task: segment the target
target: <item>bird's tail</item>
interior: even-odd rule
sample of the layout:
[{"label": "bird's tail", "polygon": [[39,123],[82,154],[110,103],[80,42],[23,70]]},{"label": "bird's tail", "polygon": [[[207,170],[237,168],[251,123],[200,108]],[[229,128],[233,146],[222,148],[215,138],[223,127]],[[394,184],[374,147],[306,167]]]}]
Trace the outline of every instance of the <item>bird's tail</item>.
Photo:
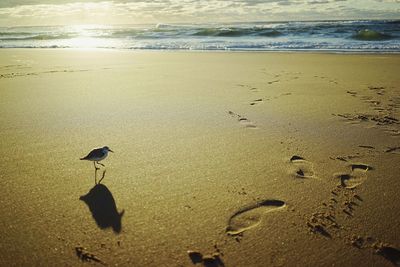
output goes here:
[{"label": "bird's tail", "polygon": [[81,158],[79,159],[81,160],[85,160],[87,158],[85,157]]}]

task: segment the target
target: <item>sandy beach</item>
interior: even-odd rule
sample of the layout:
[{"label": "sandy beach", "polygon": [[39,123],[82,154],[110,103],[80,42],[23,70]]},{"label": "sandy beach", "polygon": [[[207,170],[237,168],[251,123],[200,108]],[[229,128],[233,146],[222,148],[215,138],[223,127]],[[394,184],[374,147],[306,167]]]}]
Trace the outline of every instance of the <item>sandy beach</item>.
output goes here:
[{"label": "sandy beach", "polygon": [[[69,266],[92,265],[127,266],[400,266],[400,86],[400,56],[396,54],[360,54],[136,51],[59,49],[0,49],[0,184],[2,191],[0,202],[0,266]],[[108,145],[114,151],[103,161],[104,165],[97,173],[97,182],[105,174],[100,184],[95,185],[95,171],[91,162],[78,160],[92,149]]]}]

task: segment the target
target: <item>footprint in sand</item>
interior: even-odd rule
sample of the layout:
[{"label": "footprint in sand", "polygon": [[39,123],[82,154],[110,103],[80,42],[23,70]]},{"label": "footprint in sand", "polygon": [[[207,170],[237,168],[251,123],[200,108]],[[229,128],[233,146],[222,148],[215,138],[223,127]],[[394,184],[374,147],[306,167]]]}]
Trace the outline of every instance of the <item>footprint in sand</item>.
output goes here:
[{"label": "footprint in sand", "polygon": [[267,82],[269,85],[271,84],[280,82],[280,80],[275,80]]},{"label": "footprint in sand", "polygon": [[242,125],[247,128],[257,128],[257,126],[251,121],[245,117],[236,113],[232,112],[233,111],[228,111],[228,114],[232,117],[237,118],[238,122]]},{"label": "footprint in sand", "polygon": [[375,92],[378,95],[384,95],[385,93],[385,91],[386,87],[380,86],[369,86],[368,89]]},{"label": "footprint in sand", "polygon": [[250,105],[255,105],[263,102],[263,99],[259,98],[260,99],[256,99],[251,102]]},{"label": "footprint in sand", "polygon": [[278,200],[269,199],[267,200],[260,201],[244,207],[238,211],[230,217],[226,231],[228,235],[237,235],[242,233],[247,230],[251,229],[259,225],[262,221],[265,214],[270,212],[275,211],[286,206],[285,202]]},{"label": "footprint in sand", "polygon": [[249,128],[257,128],[257,126],[251,121],[244,117],[242,117],[238,119],[240,124],[242,124],[244,127]]},{"label": "footprint in sand", "polygon": [[383,242],[371,237],[353,236],[350,241],[353,246],[359,249],[373,249],[375,254],[379,255],[383,257],[387,260],[391,262],[394,266],[400,266],[400,250],[397,248],[385,242]]},{"label": "footprint in sand", "polygon": [[400,154],[400,146],[398,147],[390,147],[386,150],[384,151],[387,153]]},{"label": "footprint in sand", "polygon": [[295,155],[290,158],[290,163],[292,164],[293,168],[290,172],[297,178],[315,178],[314,173],[313,164],[302,157],[300,156]]},{"label": "footprint in sand", "polygon": [[355,91],[351,91],[349,89],[346,93],[354,97],[357,96],[357,92]]},{"label": "footprint in sand", "polygon": [[350,164],[349,167],[351,171],[347,173],[338,173],[334,174],[334,178],[340,179],[340,185],[343,187],[351,189],[356,187],[364,182],[367,178],[367,171],[374,169],[372,167],[365,164],[359,163],[356,164]]}]

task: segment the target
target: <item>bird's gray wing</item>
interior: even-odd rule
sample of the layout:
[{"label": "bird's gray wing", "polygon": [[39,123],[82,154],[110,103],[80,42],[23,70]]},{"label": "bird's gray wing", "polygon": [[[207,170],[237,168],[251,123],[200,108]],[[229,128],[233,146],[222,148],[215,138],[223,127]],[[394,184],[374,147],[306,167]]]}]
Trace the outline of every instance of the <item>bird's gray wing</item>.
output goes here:
[{"label": "bird's gray wing", "polygon": [[82,159],[100,158],[104,156],[104,153],[102,149],[100,147],[99,149],[95,149],[90,152],[89,153],[87,156]]}]

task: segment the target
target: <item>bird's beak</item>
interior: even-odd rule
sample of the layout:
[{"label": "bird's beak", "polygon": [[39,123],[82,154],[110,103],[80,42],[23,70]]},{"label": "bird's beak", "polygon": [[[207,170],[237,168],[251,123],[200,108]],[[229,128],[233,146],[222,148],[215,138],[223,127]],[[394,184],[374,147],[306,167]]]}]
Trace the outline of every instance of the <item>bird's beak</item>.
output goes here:
[{"label": "bird's beak", "polygon": [[108,151],[113,153],[115,152],[110,149],[108,149]]}]

